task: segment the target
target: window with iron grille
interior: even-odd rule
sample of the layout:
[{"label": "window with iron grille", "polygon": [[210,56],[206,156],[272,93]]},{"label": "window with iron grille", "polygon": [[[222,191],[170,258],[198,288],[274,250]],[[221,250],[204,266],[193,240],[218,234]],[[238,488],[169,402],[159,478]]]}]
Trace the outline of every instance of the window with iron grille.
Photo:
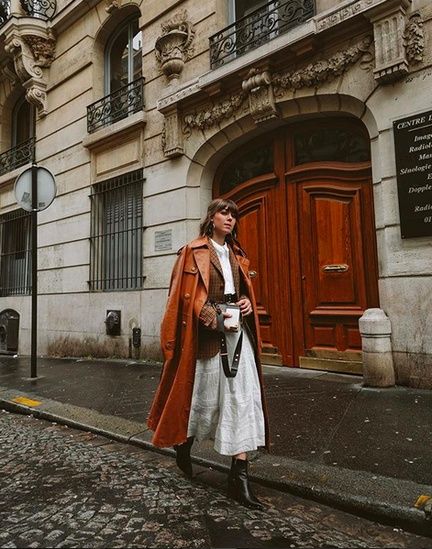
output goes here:
[{"label": "window with iron grille", "polygon": [[25,295],[31,293],[31,214],[22,210],[16,210],[0,216],[0,296]]},{"label": "window with iron grille", "polygon": [[143,175],[142,170],[138,170],[95,184],[92,189],[91,200],[90,275],[89,286],[91,291],[121,290],[141,288],[143,280],[142,269],[143,200]]}]

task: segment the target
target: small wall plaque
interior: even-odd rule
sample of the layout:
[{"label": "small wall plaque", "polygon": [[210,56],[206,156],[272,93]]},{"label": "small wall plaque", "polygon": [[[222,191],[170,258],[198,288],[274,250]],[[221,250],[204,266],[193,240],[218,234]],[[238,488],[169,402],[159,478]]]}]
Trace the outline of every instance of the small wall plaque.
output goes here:
[{"label": "small wall plaque", "polygon": [[167,230],[159,231],[155,231],[155,251],[167,251],[172,250],[172,228]]}]

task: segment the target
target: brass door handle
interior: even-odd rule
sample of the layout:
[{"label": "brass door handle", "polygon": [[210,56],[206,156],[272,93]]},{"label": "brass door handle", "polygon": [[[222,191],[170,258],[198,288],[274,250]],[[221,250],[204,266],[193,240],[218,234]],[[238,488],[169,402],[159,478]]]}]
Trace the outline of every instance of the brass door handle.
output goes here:
[{"label": "brass door handle", "polygon": [[248,272],[250,278],[255,278],[257,276],[257,272],[254,270],[252,270]]},{"label": "brass door handle", "polygon": [[330,265],[325,265],[322,269],[323,272],[347,272],[349,268],[350,267],[346,264],[328,264]]}]

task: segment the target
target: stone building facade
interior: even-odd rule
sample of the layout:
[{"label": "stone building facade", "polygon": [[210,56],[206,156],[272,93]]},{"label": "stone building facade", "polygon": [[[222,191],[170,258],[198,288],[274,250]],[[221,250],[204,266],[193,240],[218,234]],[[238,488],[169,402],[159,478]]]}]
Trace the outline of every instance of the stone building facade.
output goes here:
[{"label": "stone building facade", "polygon": [[[58,1],[0,0],[0,209],[1,245],[0,351],[30,353],[30,216],[17,206],[14,190],[15,178],[34,161],[54,173],[58,193],[50,206],[38,214],[39,353],[44,354],[159,357],[158,331],[176,250],[197,235],[200,221],[212,196],[232,197],[241,206],[240,238],[251,259],[251,272],[257,291],[264,342],[263,361],[274,364],[362,373],[362,343],[357,322],[367,308],[381,309],[391,322],[391,346],[396,379],[402,385],[432,388],[432,217],[432,187],[426,181],[432,170],[427,155],[432,136],[426,129],[432,106],[432,6],[429,0],[284,0],[269,2],[232,0]],[[402,177],[424,175],[424,183]],[[419,203],[409,203],[410,196],[421,197]],[[407,168],[414,154],[417,164]]]}]

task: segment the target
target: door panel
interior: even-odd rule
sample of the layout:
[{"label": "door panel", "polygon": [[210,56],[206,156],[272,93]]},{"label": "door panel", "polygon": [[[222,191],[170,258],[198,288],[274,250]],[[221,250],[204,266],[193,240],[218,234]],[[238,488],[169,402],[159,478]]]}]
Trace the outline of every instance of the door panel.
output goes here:
[{"label": "door panel", "polygon": [[364,256],[363,232],[362,208],[364,189],[367,185],[368,181],[358,182],[340,180],[342,174],[338,174],[338,181],[327,179],[298,183],[298,200],[301,213],[299,227],[304,312],[305,342],[306,351],[319,348],[333,349],[338,351],[357,350],[361,349],[361,342],[357,327],[358,319],[368,306]]},{"label": "door panel", "polygon": [[250,272],[254,271],[252,280],[256,298],[264,353],[278,354],[277,341],[280,339],[275,331],[276,326],[272,321],[272,290],[275,272],[271,265],[272,257],[267,246],[262,246],[261,243],[271,243],[271,237],[268,224],[270,197],[272,193],[272,189],[255,192],[245,198],[236,199],[240,210],[240,226],[241,242],[250,260]]},{"label": "door panel", "polygon": [[[251,260],[250,269],[258,274],[253,279],[264,349],[263,361],[293,366],[320,367],[315,365],[322,360],[360,361],[361,340],[357,322],[365,309],[378,306],[377,265],[372,183],[370,173],[369,138],[357,125],[339,119],[332,122],[322,120],[288,127],[251,143],[238,151],[223,164],[216,180],[215,195],[231,199],[238,204],[240,212],[239,239]],[[262,155],[269,162],[255,161],[266,147]],[[234,174],[244,174],[245,181]]]}]

